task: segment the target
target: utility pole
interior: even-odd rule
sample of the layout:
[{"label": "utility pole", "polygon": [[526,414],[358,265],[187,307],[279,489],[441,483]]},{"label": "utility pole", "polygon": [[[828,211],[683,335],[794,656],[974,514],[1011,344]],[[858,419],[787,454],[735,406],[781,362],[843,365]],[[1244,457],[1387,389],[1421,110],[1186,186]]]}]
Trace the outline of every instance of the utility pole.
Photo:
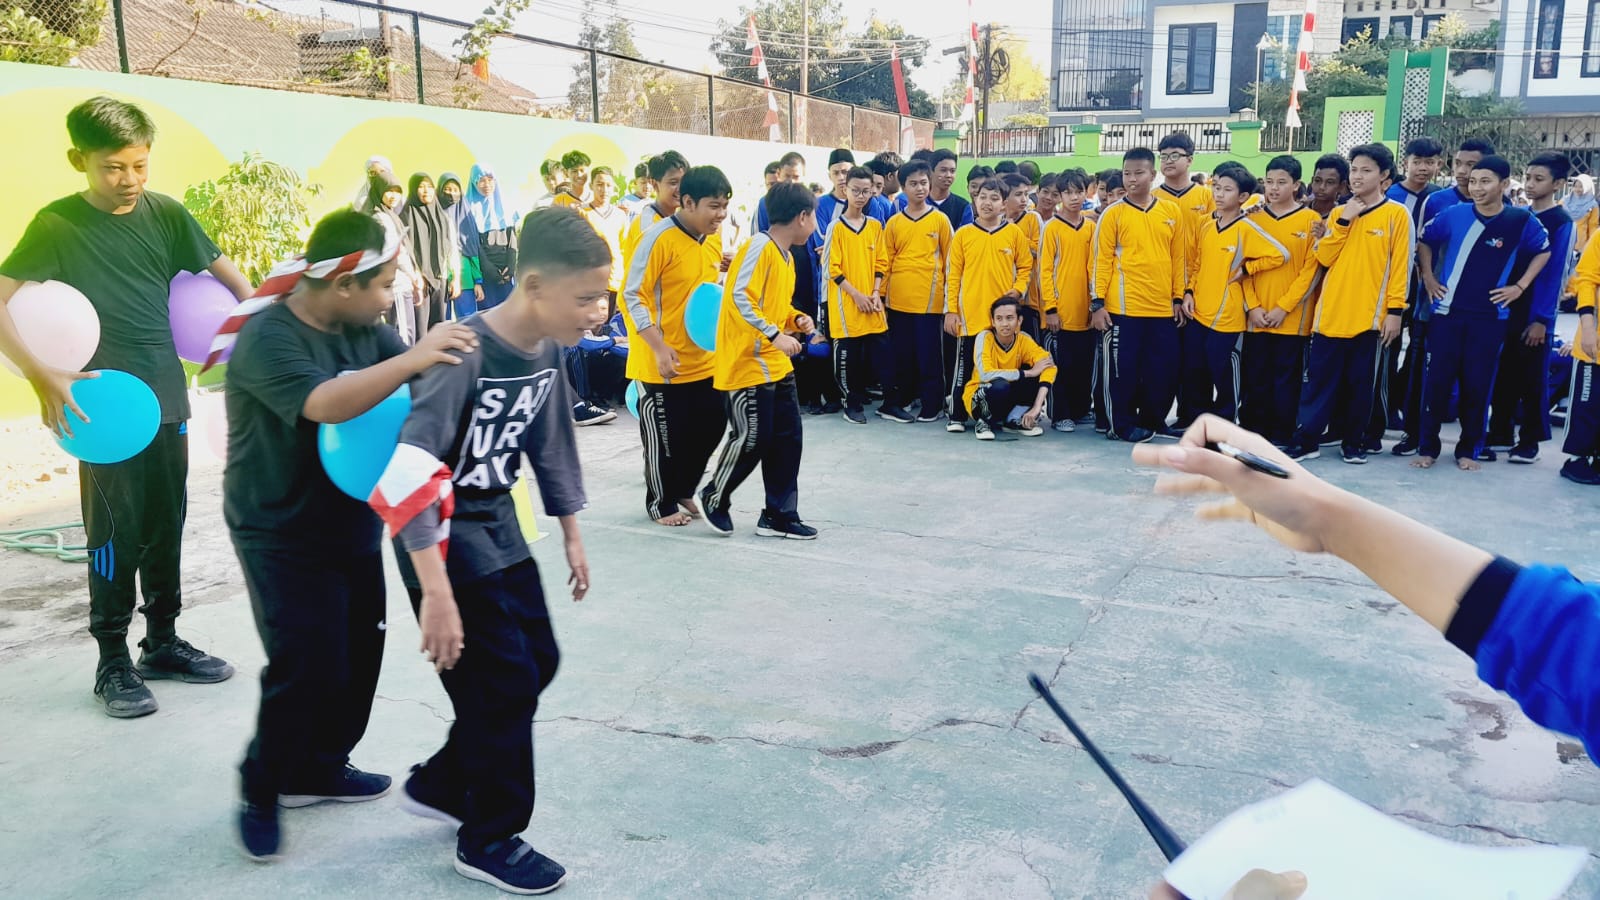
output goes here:
[{"label": "utility pole", "polygon": [[977,70],[980,80],[981,95],[978,116],[980,153],[987,157],[989,148],[988,139],[988,111],[991,82],[992,38],[994,30],[993,24],[985,24],[982,28],[982,40],[981,55]]},{"label": "utility pole", "polygon": [[808,95],[809,43],[809,0],[802,0],[802,40],[801,63],[799,78],[800,91],[802,95]]}]

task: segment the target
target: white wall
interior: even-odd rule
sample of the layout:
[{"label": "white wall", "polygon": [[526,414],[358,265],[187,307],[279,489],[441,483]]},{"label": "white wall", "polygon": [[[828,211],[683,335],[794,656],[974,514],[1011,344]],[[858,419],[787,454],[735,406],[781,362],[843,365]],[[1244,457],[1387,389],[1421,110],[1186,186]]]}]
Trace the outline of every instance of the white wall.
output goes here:
[{"label": "white wall", "polygon": [[[1581,78],[1584,35],[1587,23],[1586,18],[1589,5],[1585,0],[1565,0],[1557,78],[1544,79],[1528,77],[1526,97],[1587,97],[1586,105],[1593,102],[1593,95],[1600,91],[1600,77]],[[1532,48],[1537,34],[1537,21],[1527,36],[1527,47]],[[1537,11],[1537,0],[1530,0]],[[1574,106],[1574,113],[1583,107]],[[1522,6],[1524,17],[1527,5]],[[1588,112],[1595,108],[1589,104]]]},{"label": "white wall", "polygon": [[[1150,82],[1147,86],[1150,98],[1149,107],[1152,112],[1226,107],[1229,101],[1234,7],[1233,3],[1214,3],[1165,6],[1157,6],[1154,12],[1152,67]],[[1168,65],[1168,42],[1170,25],[1214,24],[1216,28],[1216,50],[1214,58],[1212,91],[1208,94],[1183,94],[1170,96],[1166,93]]]}]

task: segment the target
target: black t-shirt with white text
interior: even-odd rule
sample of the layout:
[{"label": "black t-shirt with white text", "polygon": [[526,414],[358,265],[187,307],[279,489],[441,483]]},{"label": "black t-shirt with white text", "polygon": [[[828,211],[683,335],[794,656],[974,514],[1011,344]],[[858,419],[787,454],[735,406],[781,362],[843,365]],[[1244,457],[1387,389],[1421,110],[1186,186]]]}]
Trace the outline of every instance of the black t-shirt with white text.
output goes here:
[{"label": "black t-shirt with white text", "polygon": [[225,519],[235,541],[245,546],[296,547],[321,556],[379,552],[382,523],[364,500],[356,500],[337,488],[327,476],[317,451],[319,425],[303,417],[304,405],[315,387],[344,373],[364,369],[407,351],[392,326],[345,327],[337,333],[324,332],[302,321],[287,305],[277,302],[251,317],[240,332],[226,374],[229,435],[223,494]]},{"label": "black t-shirt with white text", "polygon": [[180,202],[163,194],[144,192],[132,210],[122,215],[103,212],[76,193],[53,202],[37,213],[17,245],[0,266],[0,274],[19,281],[60,281],[79,289],[94,306],[100,321],[100,343],[88,369],[118,369],[135,375],[151,387],[160,402],[163,423],[181,422],[189,417],[185,375],[175,349],[168,309],[171,280],[180,272],[203,272],[222,254]]}]

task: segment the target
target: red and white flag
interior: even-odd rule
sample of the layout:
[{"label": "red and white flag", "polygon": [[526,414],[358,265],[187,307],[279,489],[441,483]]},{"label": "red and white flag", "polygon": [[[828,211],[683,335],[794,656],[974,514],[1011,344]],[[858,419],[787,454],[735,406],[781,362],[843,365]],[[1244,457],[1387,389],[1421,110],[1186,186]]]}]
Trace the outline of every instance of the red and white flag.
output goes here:
[{"label": "red and white flag", "polygon": [[1301,32],[1298,41],[1296,67],[1286,117],[1286,125],[1290,128],[1302,127],[1299,111],[1299,94],[1307,90],[1306,77],[1311,68],[1310,55],[1312,51],[1316,9],[1316,0],[1307,0]]},{"label": "red and white flag", "polygon": [[782,134],[778,103],[772,88],[771,81],[757,29],[755,17],[751,15],[748,20],[746,49],[751,52],[750,65],[757,70],[758,77],[767,88],[767,109],[763,122],[768,131],[770,141],[777,142],[782,141]]},{"label": "red and white flag", "polygon": [[978,41],[978,27],[972,13],[972,1],[968,0],[969,24],[967,43],[967,66],[964,104],[958,122],[974,123],[976,118],[975,91],[975,77],[977,65]]}]

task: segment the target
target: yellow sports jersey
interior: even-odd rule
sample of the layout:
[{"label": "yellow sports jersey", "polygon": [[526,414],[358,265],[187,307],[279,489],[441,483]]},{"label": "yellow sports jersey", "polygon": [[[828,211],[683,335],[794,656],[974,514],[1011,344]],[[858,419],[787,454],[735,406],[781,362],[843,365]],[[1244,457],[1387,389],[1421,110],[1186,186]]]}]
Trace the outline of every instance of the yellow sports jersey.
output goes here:
[{"label": "yellow sports jersey", "polygon": [[[970,409],[977,389],[984,383],[994,379],[996,372],[1013,371],[1018,374],[1031,368],[1043,359],[1049,358],[1049,354],[1026,333],[1017,333],[1009,347],[1002,347],[999,339],[992,329],[986,329],[975,336],[973,356],[975,365],[972,374],[963,389],[965,405]],[[1053,364],[1045,368],[1039,377],[1040,383],[1054,383],[1058,369]],[[1032,398],[1019,398],[1022,402],[1031,404]]]},{"label": "yellow sports jersey", "polygon": [[953,234],[949,220],[939,209],[930,206],[920,217],[913,218],[903,209],[891,216],[884,228],[884,238],[887,250],[887,278],[884,291],[888,308],[898,312],[922,314],[944,313],[944,275]]},{"label": "yellow sports jersey", "polygon": [[644,234],[665,217],[657,205],[653,202],[644,205],[632,216],[621,238],[620,246],[625,262],[631,262],[634,249]]},{"label": "yellow sports jersey", "polygon": [[569,207],[581,209],[587,205],[585,201],[579,196],[574,194],[568,189],[556,193],[552,199],[551,206],[558,207]]},{"label": "yellow sports jersey", "polygon": [[1172,201],[1154,193],[1147,207],[1141,208],[1125,198],[1112,204],[1102,212],[1095,230],[1095,254],[1092,268],[1095,296],[1103,300],[1111,313],[1134,317],[1167,317],[1173,315],[1173,300],[1181,300],[1186,287],[1186,265],[1192,233],[1184,213]]},{"label": "yellow sports jersey", "polygon": [[1156,196],[1169,200],[1185,212],[1188,217],[1191,234],[1199,234],[1201,227],[1214,218],[1216,207],[1213,193],[1209,186],[1191,183],[1186,189],[1175,191],[1163,183],[1158,185],[1152,193]]},{"label": "yellow sports jersey", "polygon": [[1315,258],[1312,226],[1322,218],[1308,207],[1302,206],[1280,217],[1266,209],[1250,217],[1249,221],[1287,253],[1288,261],[1285,265],[1251,274],[1246,280],[1247,289],[1266,310],[1281,309],[1285,314],[1283,322],[1275,328],[1256,329],[1262,333],[1301,336],[1310,335],[1321,269]]},{"label": "yellow sports jersey", "polygon": [[580,212],[607,244],[613,260],[608,290],[619,293],[625,281],[625,265],[621,249],[621,240],[629,222],[628,214],[619,207],[610,204],[599,210],[587,204],[579,208]]},{"label": "yellow sports jersey", "polygon": [[829,336],[834,339],[864,336],[888,330],[885,311],[863,312],[853,298],[845,294],[840,285],[846,281],[863,294],[870,296],[878,279],[887,270],[887,248],[881,224],[870,216],[865,216],[860,226],[852,226],[842,215],[829,226],[823,249],[822,263],[826,273]]},{"label": "yellow sports jersey", "polygon": [[[1580,313],[1586,310],[1592,314],[1597,313],[1597,297],[1600,297],[1600,235],[1590,238],[1573,273],[1572,281],[1576,288],[1577,298],[1577,309]],[[1573,356],[1581,361],[1593,363],[1597,362],[1583,352],[1580,340],[1573,339]]]},{"label": "yellow sports jersey", "polygon": [[792,360],[772,343],[780,333],[799,330],[796,320],[799,315],[792,306],[795,281],[794,265],[788,249],[779,247],[764,231],[747,241],[734,257],[723,294],[715,354],[714,387],[719,390],[731,391],[779,381],[794,371]]},{"label": "yellow sports jersey", "polygon": [[1316,245],[1316,258],[1327,268],[1313,326],[1315,333],[1329,337],[1351,337],[1378,329],[1387,311],[1399,312],[1405,308],[1412,264],[1412,220],[1405,206],[1386,198],[1351,221],[1340,224],[1345,208],[1342,204],[1331,213],[1327,233]]},{"label": "yellow sports jersey", "polygon": [[1035,212],[1028,210],[1015,223],[1022,231],[1030,246],[1033,266],[1028,289],[1024,294],[1023,301],[1025,306],[1042,314],[1043,307],[1041,293],[1039,260],[1044,226],[1041,217]]},{"label": "yellow sports jersey", "polygon": [[1044,313],[1057,312],[1062,330],[1083,331],[1089,328],[1089,306],[1091,290],[1090,270],[1093,253],[1094,223],[1085,216],[1076,226],[1057,214],[1046,224],[1040,254],[1040,282]]},{"label": "yellow sports jersey", "polygon": [[[690,294],[702,283],[716,281],[716,268],[708,266],[702,239],[681,225],[675,216],[661,220],[643,235],[634,249],[624,290],[629,351],[626,375],[631,379],[657,384],[693,382],[713,376],[714,356],[691,341],[684,325],[684,314]],[[637,334],[653,325],[661,329],[663,339],[679,356],[678,372],[670,381],[659,374],[655,352]]]},{"label": "yellow sports jersey", "polygon": [[1192,287],[1194,297],[1195,321],[1215,331],[1233,333],[1245,332],[1248,324],[1247,310],[1260,305],[1244,280],[1235,281],[1235,276],[1242,271],[1245,276],[1283,266],[1287,261],[1287,253],[1243,216],[1225,224],[1213,218],[1205,225],[1192,245],[1190,268],[1194,272]]},{"label": "yellow sports jersey", "polygon": [[1033,269],[1032,251],[1022,230],[1013,223],[1003,220],[993,232],[974,222],[960,228],[953,237],[946,277],[946,294],[945,311],[960,316],[960,336],[975,336],[989,329],[991,304],[1013,290],[1020,296],[1026,296]]}]

